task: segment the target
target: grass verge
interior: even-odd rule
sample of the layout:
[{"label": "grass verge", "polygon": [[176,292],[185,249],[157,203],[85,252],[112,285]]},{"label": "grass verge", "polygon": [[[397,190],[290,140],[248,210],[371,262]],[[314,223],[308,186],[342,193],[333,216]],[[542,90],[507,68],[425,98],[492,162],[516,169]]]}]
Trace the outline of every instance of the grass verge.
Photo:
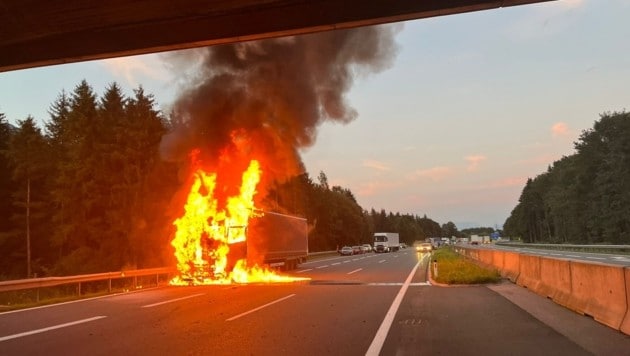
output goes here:
[{"label": "grass verge", "polygon": [[432,270],[432,276],[435,281],[439,283],[452,284],[473,284],[496,283],[502,280],[498,270],[485,268],[480,266],[460,255],[447,246],[434,251],[432,255],[432,259],[431,268],[433,268],[433,261],[437,260],[438,273]]}]

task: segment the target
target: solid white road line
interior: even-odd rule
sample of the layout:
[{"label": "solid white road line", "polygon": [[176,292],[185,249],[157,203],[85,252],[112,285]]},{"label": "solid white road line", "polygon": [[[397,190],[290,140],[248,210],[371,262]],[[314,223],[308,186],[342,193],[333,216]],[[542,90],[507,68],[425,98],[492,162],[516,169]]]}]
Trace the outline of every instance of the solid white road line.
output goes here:
[{"label": "solid white road line", "polygon": [[362,268],[359,268],[357,269],[347,273],[348,275],[358,272],[362,270]]},{"label": "solid white road line", "polygon": [[241,317],[257,311],[277,303],[295,296],[295,294],[292,294],[285,297],[276,300],[261,306],[248,311],[237,315],[232,317],[228,319],[225,320],[227,321],[232,321]]},{"label": "solid white road line", "polygon": [[369,348],[366,353],[366,356],[378,356],[383,346],[397,311],[410,284],[421,262],[420,260],[412,270],[396,296],[385,317],[376,334]]},{"label": "solid white road line", "polygon": [[142,306],[142,308],[148,308],[157,306],[170,303],[187,299],[203,295],[206,293],[198,293],[200,294],[196,294],[184,297],[173,299],[165,301],[147,305]]},{"label": "solid white road line", "polygon": [[31,335],[57,329],[71,326],[92,321],[104,318],[107,316],[97,316],[95,317],[89,318],[67,323],[57,325],[40,329],[30,331],[11,335],[0,337],[0,342]]}]

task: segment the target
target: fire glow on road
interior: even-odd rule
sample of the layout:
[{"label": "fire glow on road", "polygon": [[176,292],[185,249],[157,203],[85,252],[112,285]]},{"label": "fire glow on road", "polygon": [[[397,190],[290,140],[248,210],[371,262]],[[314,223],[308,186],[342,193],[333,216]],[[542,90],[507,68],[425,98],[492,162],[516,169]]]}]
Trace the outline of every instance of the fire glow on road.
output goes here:
[{"label": "fire glow on road", "polygon": [[225,320],[227,321],[232,321],[239,318],[257,311],[267,307],[285,300],[295,296],[295,294],[292,294],[285,297],[281,298],[248,311],[237,315],[232,317],[228,319]]},{"label": "fire glow on road", "polygon": [[27,336],[40,333],[71,326],[83,323],[94,321],[100,319],[107,317],[105,316],[98,316],[89,318],[66,323],[44,328],[20,333],[6,336],[0,338],[0,342]]}]

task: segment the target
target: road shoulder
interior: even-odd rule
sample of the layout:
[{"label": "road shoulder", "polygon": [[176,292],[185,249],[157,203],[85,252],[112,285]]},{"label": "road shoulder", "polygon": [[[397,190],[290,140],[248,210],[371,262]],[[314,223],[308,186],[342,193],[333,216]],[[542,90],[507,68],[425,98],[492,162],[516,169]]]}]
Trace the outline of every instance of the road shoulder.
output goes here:
[{"label": "road shoulder", "polygon": [[530,314],[534,317],[555,330],[583,348],[596,355],[630,355],[630,337],[618,331],[597,322],[591,318],[574,312],[555,303],[551,299],[544,298],[527,289],[508,281],[498,284],[488,286],[488,288],[499,294]]}]

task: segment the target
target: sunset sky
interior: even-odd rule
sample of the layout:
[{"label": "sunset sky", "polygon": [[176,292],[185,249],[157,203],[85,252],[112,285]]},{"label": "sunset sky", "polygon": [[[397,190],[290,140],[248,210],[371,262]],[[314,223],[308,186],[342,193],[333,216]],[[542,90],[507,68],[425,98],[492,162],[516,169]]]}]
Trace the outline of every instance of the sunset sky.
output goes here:
[{"label": "sunset sky", "polygon": [[[630,20],[630,0],[567,0],[405,22],[397,37],[398,53],[391,67],[381,73],[357,77],[348,95],[348,102],[359,114],[357,119],[345,125],[326,123],[320,126],[317,142],[302,152],[309,175],[315,179],[322,170],[331,184],[351,189],[363,208],[429,216],[441,224],[452,221],[460,228],[479,226],[501,227],[517,202],[526,180],[543,172],[556,160],[573,153],[573,144],[583,130],[590,129],[601,113],[627,110],[630,97]],[[168,56],[153,54],[0,73],[0,110],[14,123],[31,115],[41,122],[48,120],[47,110],[63,88],[69,93],[84,78],[100,96],[111,81],[120,84],[128,96],[140,84],[155,97],[159,107],[167,113],[187,74],[175,70]]]}]

